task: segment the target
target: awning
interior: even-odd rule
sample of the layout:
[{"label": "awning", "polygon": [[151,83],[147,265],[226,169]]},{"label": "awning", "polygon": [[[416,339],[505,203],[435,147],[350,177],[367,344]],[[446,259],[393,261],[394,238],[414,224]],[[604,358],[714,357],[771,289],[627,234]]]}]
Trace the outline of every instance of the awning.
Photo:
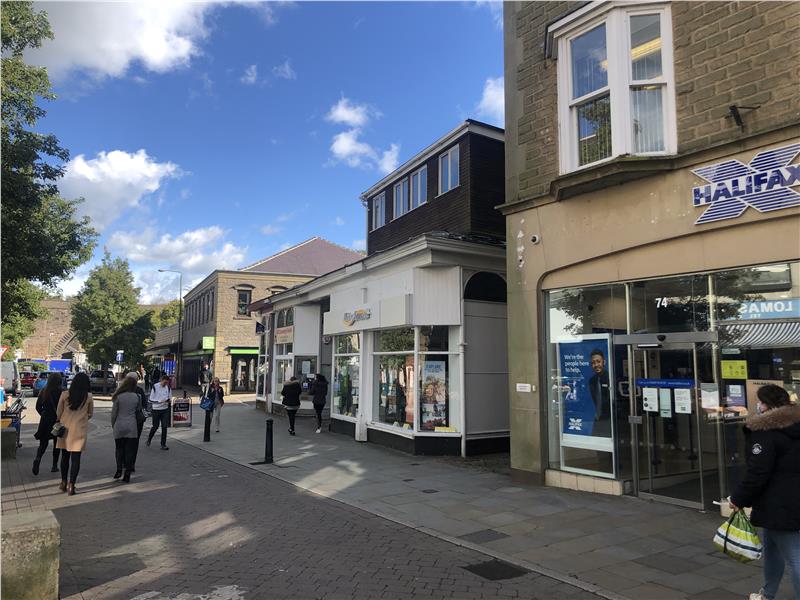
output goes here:
[{"label": "awning", "polygon": [[720,331],[720,341],[726,345],[732,345],[755,348],[800,347],[800,322],[795,321],[787,322],[763,323],[748,323],[726,324],[722,325]]}]

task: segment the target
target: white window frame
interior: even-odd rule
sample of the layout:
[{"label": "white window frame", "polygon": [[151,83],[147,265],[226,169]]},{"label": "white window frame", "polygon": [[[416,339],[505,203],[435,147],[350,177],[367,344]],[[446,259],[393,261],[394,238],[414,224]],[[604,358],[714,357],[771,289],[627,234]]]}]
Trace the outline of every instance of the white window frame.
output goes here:
[{"label": "white window frame", "polygon": [[[424,166],[412,173],[410,179],[410,210],[413,210],[427,203],[427,165]],[[418,190],[419,194],[419,201],[415,205],[415,190]],[[423,171],[425,175],[425,184],[424,189],[421,184]]]},{"label": "white window frame", "polygon": [[[403,216],[410,211],[410,189],[409,180],[407,177],[394,184],[393,189],[393,220]],[[398,188],[402,188],[405,185],[406,193],[405,198],[401,198],[404,200],[403,212],[398,213],[397,209],[398,207],[398,197],[397,192]]]},{"label": "white window frame", "polygon": [[[439,155],[438,161],[439,170],[438,179],[439,195],[446,193],[460,186],[460,153],[459,144],[456,144],[447,151]],[[448,162],[449,187],[445,190],[442,185],[443,181],[441,164],[442,166],[442,160],[446,158]],[[452,183],[454,170],[453,169],[453,154],[457,155],[455,160],[456,166],[455,172],[456,174],[456,181],[454,185]]]},{"label": "white window frame", "polygon": [[[592,11],[583,14],[580,19],[568,23],[555,34],[558,51],[558,99],[560,153],[560,173],[564,174],[602,164],[622,155],[651,156],[671,155],[677,153],[677,135],[672,22],[669,5],[643,2],[637,5],[611,3],[597,5],[602,14]],[[606,27],[606,46],[608,66],[608,86],[572,100],[572,68],[570,46],[571,40],[604,23]],[[609,94],[611,127],[611,153],[608,157],[579,166],[577,131],[578,127],[576,107],[595,97],[601,96]],[[664,151],[635,153],[631,112],[631,88],[643,85],[654,85],[664,88],[662,100],[662,119],[664,130]],[[633,81],[630,55],[630,16],[660,15],[662,74],[660,78],[644,81]]]},{"label": "white window frame", "polygon": [[383,192],[372,198],[372,225],[371,232],[385,225],[386,221],[385,192]]}]

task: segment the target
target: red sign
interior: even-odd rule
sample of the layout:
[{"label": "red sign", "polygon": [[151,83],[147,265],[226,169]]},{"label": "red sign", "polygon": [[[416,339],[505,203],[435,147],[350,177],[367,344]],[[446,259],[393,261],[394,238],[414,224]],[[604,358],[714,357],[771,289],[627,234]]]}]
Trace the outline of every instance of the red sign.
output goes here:
[{"label": "red sign", "polygon": [[9,346],[5,345],[0,345],[0,358],[2,358],[2,357],[9,348]]}]

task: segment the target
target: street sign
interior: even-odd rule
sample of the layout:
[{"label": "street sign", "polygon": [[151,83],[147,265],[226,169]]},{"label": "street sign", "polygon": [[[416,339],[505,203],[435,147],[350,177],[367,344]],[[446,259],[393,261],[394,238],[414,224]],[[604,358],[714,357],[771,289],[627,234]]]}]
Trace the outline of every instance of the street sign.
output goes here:
[{"label": "street sign", "polygon": [[0,348],[0,358],[2,358],[2,357],[9,348],[9,346],[5,345],[1,345]]},{"label": "street sign", "polygon": [[117,350],[116,353],[116,361],[117,363],[121,363],[123,361],[123,357],[124,351],[122,350]]}]

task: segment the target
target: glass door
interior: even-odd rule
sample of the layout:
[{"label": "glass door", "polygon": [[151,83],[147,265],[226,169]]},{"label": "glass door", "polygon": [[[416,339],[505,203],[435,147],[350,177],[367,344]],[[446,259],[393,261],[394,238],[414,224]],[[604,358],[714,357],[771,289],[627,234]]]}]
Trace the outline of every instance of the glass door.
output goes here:
[{"label": "glass door", "polygon": [[719,484],[716,439],[717,433],[712,423],[707,417],[714,394],[716,377],[710,344],[696,343],[670,344],[638,344],[629,346],[633,361],[631,388],[636,390],[633,422],[637,425],[633,451],[637,456],[638,465],[635,474],[639,496],[656,496],[659,500],[702,509],[712,499],[717,499]]}]

